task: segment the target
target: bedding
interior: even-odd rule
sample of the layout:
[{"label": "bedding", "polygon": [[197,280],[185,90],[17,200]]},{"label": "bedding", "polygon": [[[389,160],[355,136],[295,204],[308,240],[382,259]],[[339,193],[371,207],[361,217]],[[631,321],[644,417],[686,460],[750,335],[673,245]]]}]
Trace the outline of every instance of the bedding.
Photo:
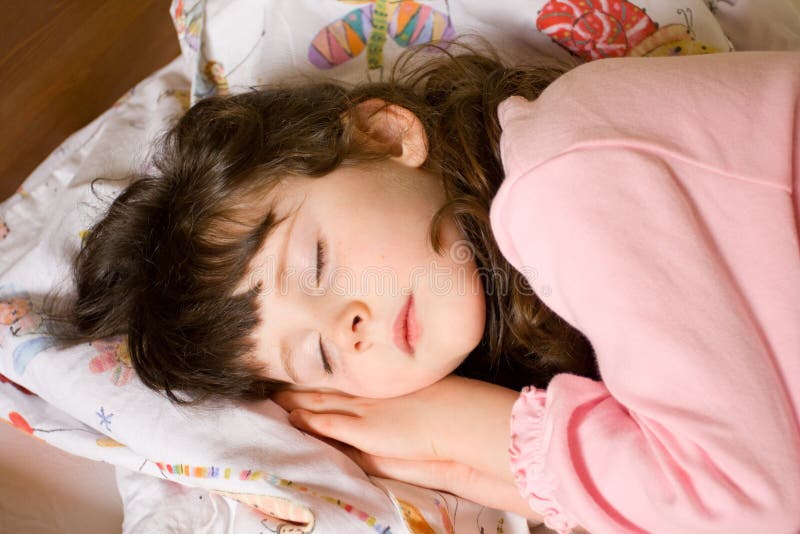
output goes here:
[{"label": "bedding", "polygon": [[740,50],[800,50],[800,2],[793,0],[706,0],[710,9],[717,19],[733,45]]},{"label": "bedding", "polygon": [[391,64],[403,48],[437,39],[446,41],[464,33],[486,36],[507,59],[520,62],[546,58],[586,61],[606,57],[706,53],[732,50],[731,44],[704,0],[505,0],[499,3],[482,0],[431,0],[427,1],[309,0],[179,0],[173,3],[173,15],[192,83],[191,103],[208,95],[239,91],[270,80],[324,75],[343,82],[384,79]]},{"label": "bedding", "polygon": [[520,516],[486,508],[444,493],[366,475],[338,450],[288,425],[286,413],[269,400],[250,406],[233,403],[179,409],[142,385],[132,371],[123,336],[101,340],[66,351],[53,348],[37,314],[43,296],[52,288],[70,289],[69,258],[79,250],[82,236],[124,186],[128,173],[149,171],[149,144],[194,102],[207,96],[241,91],[275,80],[323,76],[345,82],[384,78],[398,53],[412,44],[474,32],[489,38],[507,59],[531,61],[551,57],[578,62],[607,57],[731,51],[731,43],[713,13],[726,9],[700,0],[663,1],[649,0],[584,2],[595,7],[575,9],[577,2],[552,0],[488,2],[479,0],[404,2],[329,0],[173,0],[170,9],[183,55],[137,85],[106,112],[65,141],[25,181],[14,196],[0,204],[0,418],[26,434],[77,455],[114,464],[126,511],[124,532],[208,530],[254,532],[528,532],[530,526]]}]

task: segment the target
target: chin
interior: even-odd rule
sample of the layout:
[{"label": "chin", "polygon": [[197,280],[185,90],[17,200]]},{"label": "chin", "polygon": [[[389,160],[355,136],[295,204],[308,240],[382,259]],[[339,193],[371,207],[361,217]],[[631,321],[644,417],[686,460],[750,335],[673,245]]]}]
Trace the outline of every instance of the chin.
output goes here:
[{"label": "chin", "polygon": [[370,395],[371,398],[391,398],[403,396],[426,388],[451,374],[460,364],[463,359],[459,359],[452,367],[452,369],[448,368],[443,369],[441,373],[429,375],[412,384],[408,384],[403,387],[397,387],[390,391],[376,392],[374,396]]}]

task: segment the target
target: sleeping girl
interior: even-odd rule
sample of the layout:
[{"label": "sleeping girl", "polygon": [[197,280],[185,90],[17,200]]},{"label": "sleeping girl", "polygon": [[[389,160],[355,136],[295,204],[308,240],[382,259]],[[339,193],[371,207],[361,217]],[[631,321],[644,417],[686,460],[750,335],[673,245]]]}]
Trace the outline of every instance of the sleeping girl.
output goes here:
[{"label": "sleeping girl", "polygon": [[420,47],[403,55],[389,81],[348,87],[327,81],[264,86],[238,95],[202,99],[158,143],[152,175],[136,176],[87,236],[74,265],[77,296],[59,337],[64,344],[127,333],[132,364],[143,383],[182,404],[213,397],[274,400],[288,411],[292,423],[340,448],[369,473],[448,491],[487,505],[517,512],[560,532],[797,532],[800,527],[800,254],[797,241],[800,197],[800,52],[738,53],[691,57],[607,59],[572,68],[556,65],[507,65],[487,46],[420,60]]}]

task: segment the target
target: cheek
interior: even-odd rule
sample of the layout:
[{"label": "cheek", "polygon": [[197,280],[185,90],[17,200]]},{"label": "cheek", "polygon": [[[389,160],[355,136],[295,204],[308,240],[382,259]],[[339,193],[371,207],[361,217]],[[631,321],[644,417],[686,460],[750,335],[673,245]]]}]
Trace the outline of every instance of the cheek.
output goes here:
[{"label": "cheek", "polygon": [[484,284],[476,269],[473,270],[467,292],[464,297],[464,315],[468,325],[465,331],[469,333],[466,340],[468,344],[472,344],[470,351],[479,343],[483,335],[486,325],[486,296]]},{"label": "cheek", "polygon": [[441,341],[437,343],[440,352],[446,354],[468,354],[478,345],[483,336],[486,324],[486,297],[482,280],[474,266],[456,266],[456,279],[451,280],[452,290],[436,294],[436,289],[432,288],[434,295],[432,303],[435,311],[434,318],[434,329],[438,331],[438,335]]},{"label": "cheek", "polygon": [[450,368],[436,369],[431,369],[422,365],[412,363],[398,368],[391,368],[386,366],[376,367],[360,367],[357,372],[349,377],[345,392],[352,395],[369,398],[390,398],[405,395],[422,389],[436,382],[449,374]]}]

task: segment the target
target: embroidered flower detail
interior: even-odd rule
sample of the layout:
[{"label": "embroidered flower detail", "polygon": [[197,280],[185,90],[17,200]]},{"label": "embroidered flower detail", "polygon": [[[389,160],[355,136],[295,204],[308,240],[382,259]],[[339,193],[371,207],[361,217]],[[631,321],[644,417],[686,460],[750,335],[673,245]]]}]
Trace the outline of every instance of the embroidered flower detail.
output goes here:
[{"label": "embroidered flower detail", "polygon": [[13,426],[29,434],[33,435],[34,430],[26,420],[23,416],[16,412],[9,412],[8,419]]},{"label": "embroidered flower detail", "polygon": [[99,411],[95,412],[99,419],[99,425],[106,429],[107,431],[111,432],[110,424],[111,426],[111,420],[114,415],[113,413],[106,413],[103,406],[101,406]]},{"label": "embroidered flower detail", "polygon": [[100,353],[89,362],[89,368],[92,373],[99,374],[111,370],[110,381],[117,386],[123,386],[129,381],[133,374],[133,370],[127,344],[123,338],[125,336],[116,336],[103,340],[92,341],[91,345]]},{"label": "embroidered flower detail", "polygon": [[98,447],[109,448],[114,448],[125,447],[125,445],[120,443],[113,439],[108,437],[104,437],[96,439],[96,444]]}]

